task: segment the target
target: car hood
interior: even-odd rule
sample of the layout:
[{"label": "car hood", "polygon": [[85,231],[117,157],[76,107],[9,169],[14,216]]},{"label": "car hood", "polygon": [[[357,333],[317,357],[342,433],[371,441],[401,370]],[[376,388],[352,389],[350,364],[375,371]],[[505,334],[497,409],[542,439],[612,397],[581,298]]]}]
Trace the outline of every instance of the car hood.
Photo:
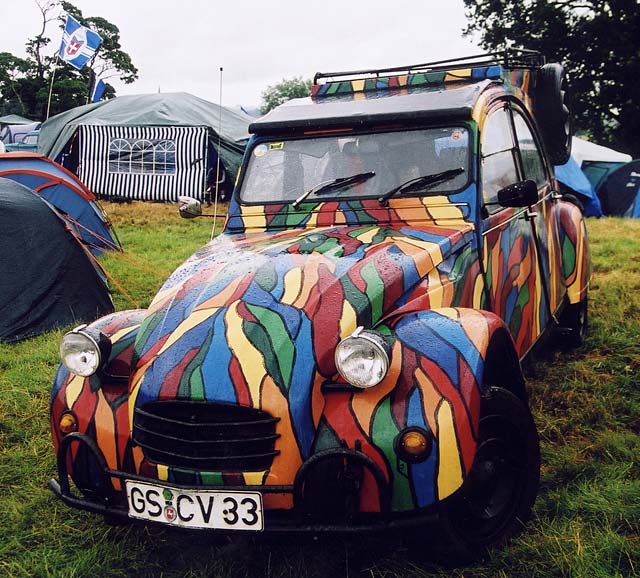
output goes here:
[{"label": "car hood", "polygon": [[235,235],[224,234],[204,247],[181,266],[167,281],[152,302],[138,334],[135,346],[131,391],[138,404],[165,399],[215,400],[221,402],[254,404],[266,380],[270,380],[292,404],[292,398],[303,398],[316,380],[332,379],[335,375],[334,350],[341,338],[349,334],[359,325],[369,328],[377,327],[389,315],[415,297],[415,289],[436,267],[470,241],[473,233],[471,224],[449,227],[393,228],[361,226]]}]

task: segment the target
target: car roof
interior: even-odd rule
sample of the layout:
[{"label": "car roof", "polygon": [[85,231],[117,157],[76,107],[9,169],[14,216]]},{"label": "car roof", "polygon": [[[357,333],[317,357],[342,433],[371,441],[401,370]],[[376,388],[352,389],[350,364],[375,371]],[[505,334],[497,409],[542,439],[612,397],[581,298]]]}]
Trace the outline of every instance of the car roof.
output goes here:
[{"label": "car roof", "polygon": [[249,132],[259,135],[272,133],[301,132],[308,134],[315,131],[384,123],[410,123],[423,120],[435,121],[444,120],[469,119],[479,97],[489,85],[505,86],[505,91],[517,86],[526,91],[530,88],[527,73],[544,64],[544,59],[538,52],[522,49],[513,49],[504,52],[490,53],[401,67],[343,72],[316,73],[310,97],[290,100],[249,125]]},{"label": "car roof", "polygon": [[393,121],[404,122],[425,119],[462,119],[470,118],[473,107],[479,96],[492,80],[486,79],[479,82],[464,82],[448,85],[426,86],[404,89],[396,93],[387,89],[353,93],[335,94],[291,100],[273,110],[265,116],[252,123],[249,128],[250,133],[260,134],[293,130],[320,130],[339,126],[377,123]]}]

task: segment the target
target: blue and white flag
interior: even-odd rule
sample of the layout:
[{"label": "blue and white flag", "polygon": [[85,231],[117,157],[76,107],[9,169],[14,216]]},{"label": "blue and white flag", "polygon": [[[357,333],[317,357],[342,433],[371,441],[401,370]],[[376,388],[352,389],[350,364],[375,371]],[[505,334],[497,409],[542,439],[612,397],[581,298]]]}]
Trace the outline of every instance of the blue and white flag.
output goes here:
[{"label": "blue and white flag", "polygon": [[102,42],[100,35],[88,28],[83,26],[76,20],[71,15],[67,15],[65,28],[63,34],[61,45],[58,54],[61,59],[67,62],[79,70],[85,66],[93,56]]},{"label": "blue and white flag", "polygon": [[94,82],[93,87],[90,98],[92,102],[98,102],[101,98],[105,90],[106,86],[103,80],[96,78]]}]

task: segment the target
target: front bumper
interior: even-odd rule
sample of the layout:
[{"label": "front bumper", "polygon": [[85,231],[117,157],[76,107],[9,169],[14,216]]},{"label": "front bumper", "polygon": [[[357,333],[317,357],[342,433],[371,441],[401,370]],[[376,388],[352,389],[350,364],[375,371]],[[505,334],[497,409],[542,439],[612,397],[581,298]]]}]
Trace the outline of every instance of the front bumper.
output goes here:
[{"label": "front bumper", "polygon": [[[316,453],[301,466],[292,485],[213,486],[209,485],[197,486],[203,490],[238,491],[255,491],[263,494],[287,494],[293,496],[293,510],[264,509],[265,526],[266,532],[349,533],[388,531],[392,529],[413,527],[435,521],[437,510],[435,506],[404,512],[392,512],[390,489],[382,473],[374,462],[357,448],[335,448]],[[108,468],[102,453],[93,439],[83,434],[73,433],[65,437],[60,444],[57,457],[58,479],[49,480],[48,486],[54,494],[69,506],[125,521],[134,521],[129,515],[125,492],[114,489],[111,479],[130,480],[162,485],[163,481]],[[96,485],[99,490],[79,496],[72,491],[68,473],[66,457],[72,443],[82,444],[92,454],[99,469],[100,482]],[[378,486],[380,512],[366,513],[357,511],[358,497],[364,468],[371,472]],[[322,480],[313,481],[316,473],[333,467],[335,472],[336,463],[340,469],[342,495],[337,496],[335,491],[326,492],[326,487]],[[194,486],[166,482],[171,488],[194,490]],[[327,508],[329,503],[333,506],[338,503],[340,508]],[[231,530],[216,530],[216,532],[234,532]]]}]

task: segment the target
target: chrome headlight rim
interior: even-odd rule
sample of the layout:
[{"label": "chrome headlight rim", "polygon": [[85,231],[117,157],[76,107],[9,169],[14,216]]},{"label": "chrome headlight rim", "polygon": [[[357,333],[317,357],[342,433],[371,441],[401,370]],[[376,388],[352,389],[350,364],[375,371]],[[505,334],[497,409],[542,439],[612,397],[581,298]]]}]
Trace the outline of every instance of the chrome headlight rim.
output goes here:
[{"label": "chrome headlight rim", "polygon": [[[371,330],[366,330],[360,325],[353,333],[342,340],[337,345],[334,356],[336,367],[340,375],[351,385],[359,389],[367,389],[376,386],[384,380],[388,372],[390,365],[390,349],[386,339],[378,332]],[[360,379],[345,367],[345,363],[348,359],[341,359],[341,354],[346,346],[352,345],[355,340],[361,340],[371,347],[378,357],[377,361],[382,363],[381,370],[377,376],[373,375],[367,380]]]},{"label": "chrome headlight rim", "polygon": [[[101,332],[90,328],[85,324],[77,327],[68,332],[62,337],[59,348],[59,353],[61,360],[63,366],[70,372],[81,377],[90,377],[100,370],[106,360],[108,360],[111,349],[111,343],[108,337]],[[68,357],[74,353],[65,350],[65,342],[68,346],[69,338],[77,339],[79,336],[85,341],[86,346],[85,350],[90,352],[94,355],[94,359],[87,365],[86,369],[81,369],[79,362],[75,364],[70,363]],[[81,354],[80,349],[75,354]]]}]

